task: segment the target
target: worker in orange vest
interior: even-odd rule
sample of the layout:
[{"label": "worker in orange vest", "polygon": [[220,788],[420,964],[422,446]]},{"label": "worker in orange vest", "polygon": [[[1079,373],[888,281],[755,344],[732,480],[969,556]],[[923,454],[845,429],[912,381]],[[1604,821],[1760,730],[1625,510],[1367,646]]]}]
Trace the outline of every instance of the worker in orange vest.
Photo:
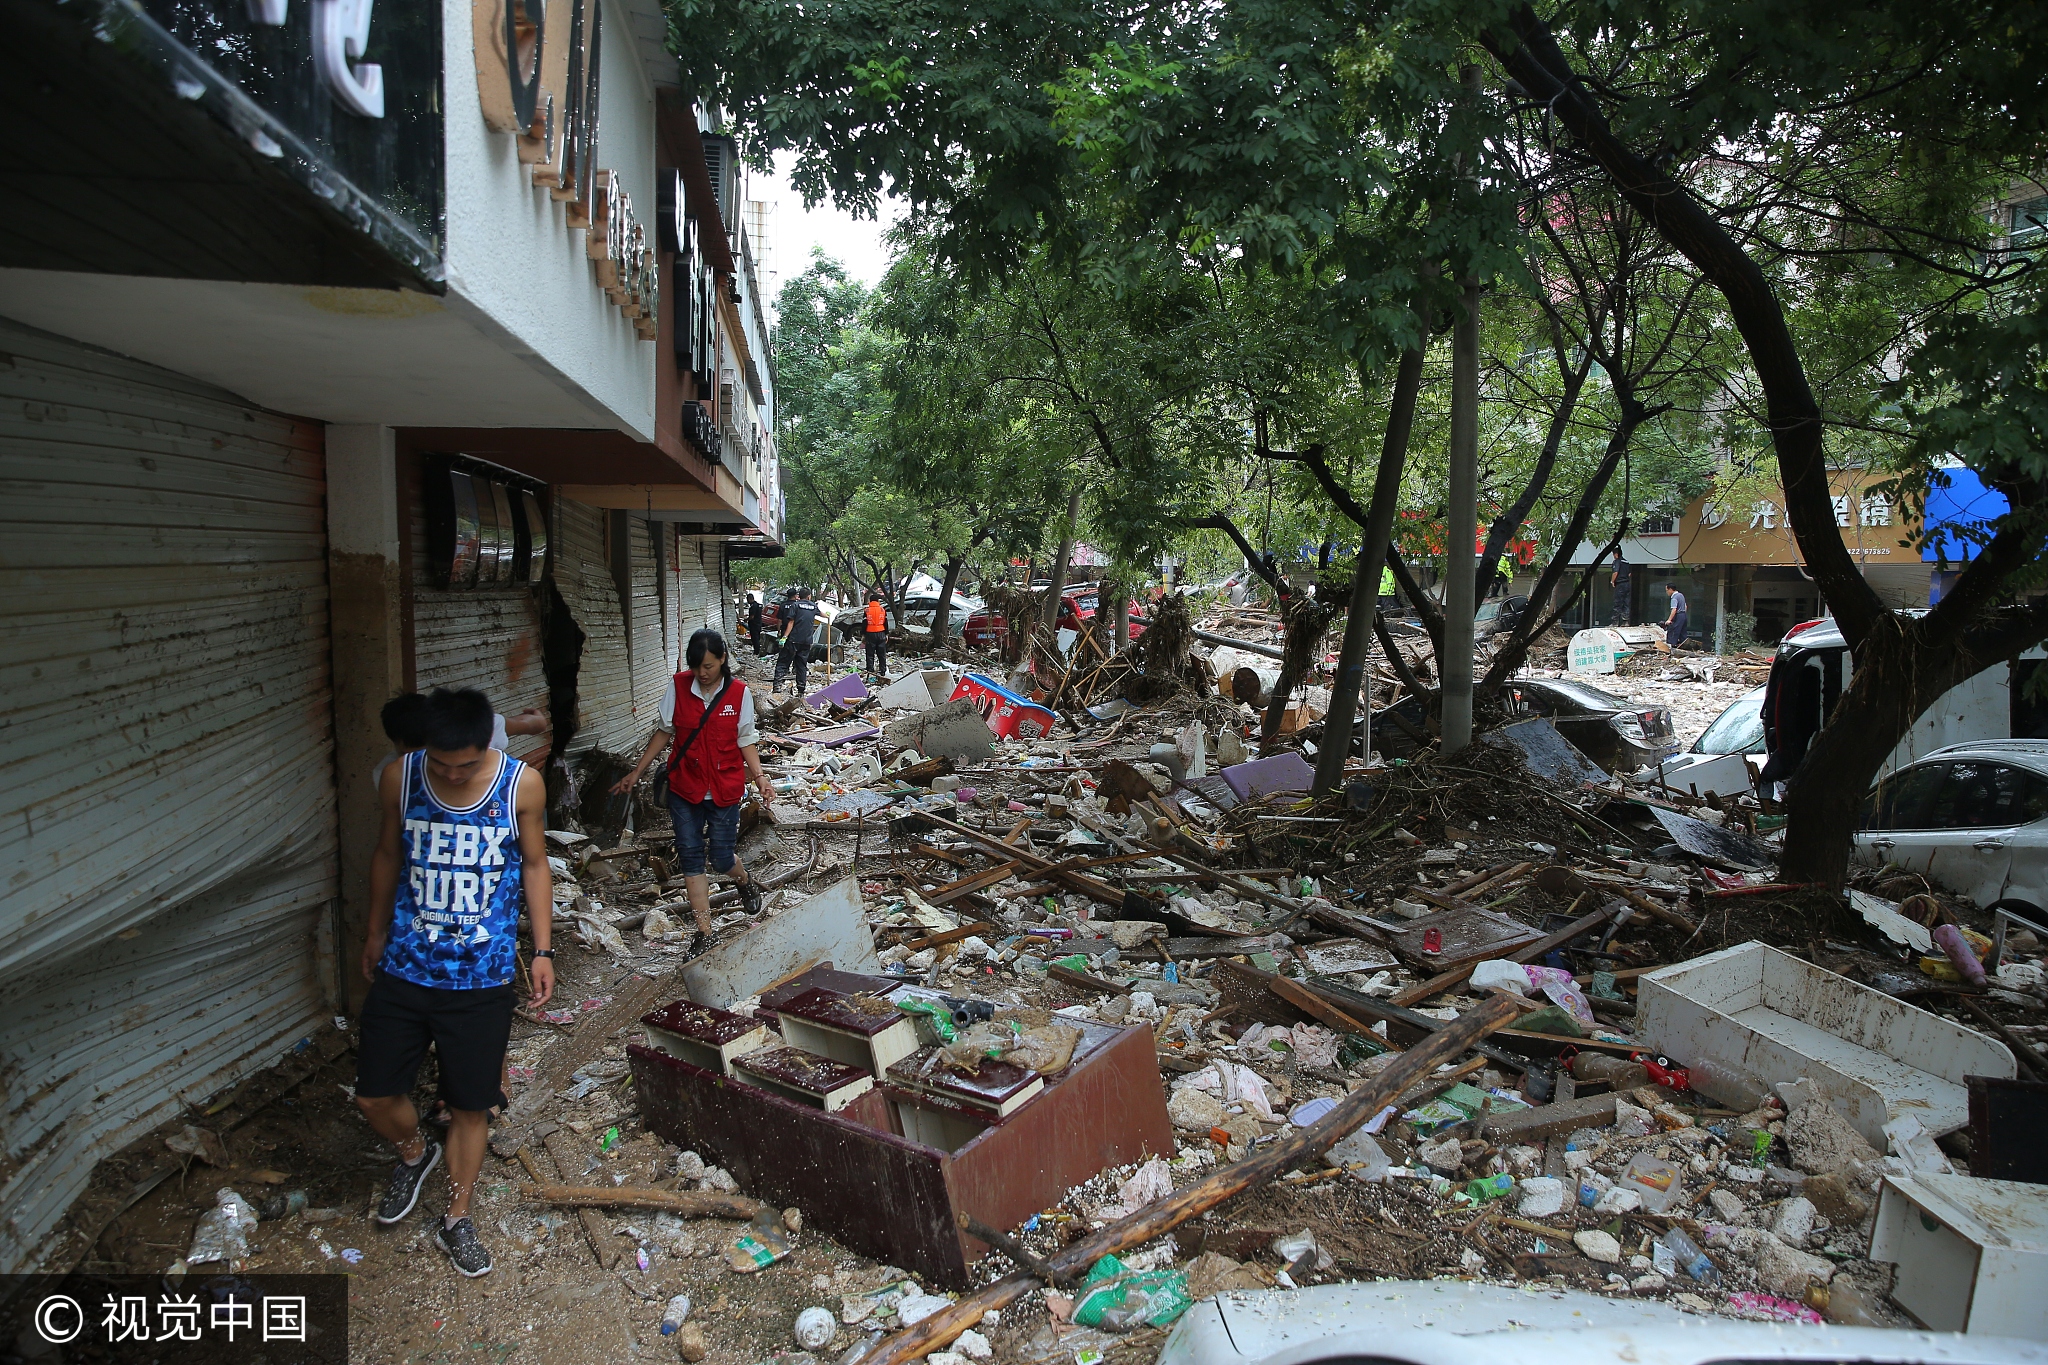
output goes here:
[{"label": "worker in orange vest", "polygon": [[865,665],[868,672],[876,678],[886,680],[887,672],[887,648],[889,615],[878,590],[870,590],[865,610]]}]

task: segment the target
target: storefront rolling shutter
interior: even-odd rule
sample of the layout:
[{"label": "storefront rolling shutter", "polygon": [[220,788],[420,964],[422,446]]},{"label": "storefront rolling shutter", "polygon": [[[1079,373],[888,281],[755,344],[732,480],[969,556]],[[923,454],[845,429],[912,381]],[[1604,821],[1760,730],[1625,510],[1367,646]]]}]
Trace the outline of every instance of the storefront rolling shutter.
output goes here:
[{"label": "storefront rolling shutter", "polygon": [[[528,708],[548,708],[548,690],[542,664],[539,614],[531,587],[511,584],[452,589],[437,585],[429,572],[426,553],[413,554],[415,683],[422,693],[437,687],[475,688],[486,693],[496,711],[507,716]],[[427,544],[426,512],[419,478],[436,476],[431,464],[417,476],[410,492],[411,542],[416,548]],[[546,734],[511,736],[508,752],[522,757],[547,745]]]},{"label": "storefront rolling shutter", "polygon": [[586,639],[578,674],[580,728],[570,750],[579,753],[595,748],[614,754],[636,754],[645,734],[635,739],[632,694],[621,605],[607,557],[606,511],[560,498],[557,502],[557,577],[562,593]]},{"label": "storefront rolling shutter", "polygon": [[0,727],[0,859],[10,871],[0,906],[0,953],[10,1000],[1,1016],[0,1273],[71,1264],[86,1248],[56,1231],[100,1159],[268,1064],[319,1025],[334,986],[335,825],[322,438],[319,426],[265,412],[195,381],[0,321],[0,536],[8,547],[0,565]]}]

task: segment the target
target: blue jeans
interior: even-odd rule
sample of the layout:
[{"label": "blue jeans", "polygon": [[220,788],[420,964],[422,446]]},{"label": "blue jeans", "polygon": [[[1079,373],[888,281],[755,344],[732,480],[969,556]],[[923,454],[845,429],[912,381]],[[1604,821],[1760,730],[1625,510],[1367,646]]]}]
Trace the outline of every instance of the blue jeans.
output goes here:
[{"label": "blue jeans", "polygon": [[708,847],[710,867],[721,875],[730,872],[736,861],[736,849],[741,803],[721,807],[710,801],[686,802],[670,789],[667,798],[675,835],[680,874],[686,876],[705,875]]}]

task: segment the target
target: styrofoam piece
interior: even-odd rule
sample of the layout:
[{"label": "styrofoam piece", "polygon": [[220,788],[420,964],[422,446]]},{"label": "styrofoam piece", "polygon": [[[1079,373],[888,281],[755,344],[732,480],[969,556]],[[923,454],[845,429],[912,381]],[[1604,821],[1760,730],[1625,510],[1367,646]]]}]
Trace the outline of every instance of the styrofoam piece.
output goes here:
[{"label": "styrofoam piece", "polygon": [[1831,1096],[1853,1126],[1880,1152],[1887,1146],[1882,1127],[1892,1119],[1910,1113],[1935,1137],[1963,1127],[1968,1117],[1966,1075],[2012,1078],[2016,1069],[2012,1053],[2003,1043],[1760,943],[1750,942],[1662,969],[1639,978],[1637,1033],[1648,1049],[1688,1063],[1712,1059],[1770,1084],[1808,1078]]},{"label": "styrofoam piece", "polygon": [[1925,1325],[1936,1330],[2048,1341],[2048,1186],[1953,1175],[1888,1175],[1880,1192],[1870,1257],[1898,1265],[1892,1297]]},{"label": "styrofoam piece", "polygon": [[954,677],[950,670],[942,668],[915,669],[892,682],[878,693],[878,700],[885,707],[921,712],[941,703],[951,696],[954,685]]},{"label": "styrofoam piece", "polygon": [[682,972],[683,986],[691,1001],[723,1009],[822,962],[848,972],[880,973],[881,966],[864,912],[859,878],[850,876],[809,897],[802,904],[763,921],[690,963]]}]

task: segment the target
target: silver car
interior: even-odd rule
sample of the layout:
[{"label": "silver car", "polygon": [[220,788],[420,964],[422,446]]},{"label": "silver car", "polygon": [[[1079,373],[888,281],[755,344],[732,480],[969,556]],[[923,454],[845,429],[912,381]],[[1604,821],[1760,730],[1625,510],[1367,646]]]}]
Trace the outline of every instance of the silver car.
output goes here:
[{"label": "silver car", "polygon": [[1944,747],[1884,778],[1872,791],[1855,844],[1858,858],[1874,864],[1891,863],[1921,874],[1985,908],[2004,905],[2036,921],[2048,904],[2048,740],[1983,740]]}]

